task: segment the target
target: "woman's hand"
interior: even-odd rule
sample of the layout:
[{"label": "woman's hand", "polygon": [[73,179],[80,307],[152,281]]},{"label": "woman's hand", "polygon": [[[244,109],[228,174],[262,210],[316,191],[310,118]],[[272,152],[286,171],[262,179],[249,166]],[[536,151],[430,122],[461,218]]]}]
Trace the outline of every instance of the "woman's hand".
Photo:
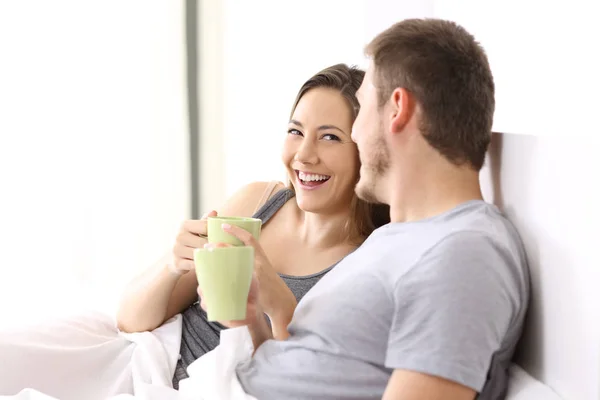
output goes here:
[{"label": "woman's hand", "polygon": [[203,216],[200,220],[189,220],[184,222],[181,227],[180,231],[177,236],[173,251],[173,257],[172,264],[169,264],[169,269],[175,273],[181,275],[185,274],[191,270],[195,270],[194,257],[194,249],[203,247],[207,242],[207,226],[206,222],[208,217],[217,216],[217,211],[212,211]]},{"label": "woman's hand", "polygon": [[290,320],[297,304],[296,298],[289,288],[276,272],[270,263],[262,247],[256,239],[247,231],[237,226],[228,224],[223,224],[222,229],[236,237],[246,245],[254,247],[255,251],[255,262],[254,269],[259,288],[258,301],[264,311],[275,324],[276,321],[283,323],[286,327]]}]

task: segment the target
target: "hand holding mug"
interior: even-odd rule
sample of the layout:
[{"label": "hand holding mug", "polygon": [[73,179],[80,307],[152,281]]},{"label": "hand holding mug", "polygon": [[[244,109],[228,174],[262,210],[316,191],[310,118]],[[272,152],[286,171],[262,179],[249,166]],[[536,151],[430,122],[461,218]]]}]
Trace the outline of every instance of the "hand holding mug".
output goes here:
[{"label": "hand holding mug", "polygon": [[172,255],[173,255],[172,262],[168,267],[175,273],[181,275],[185,274],[195,268],[194,263],[194,249],[203,247],[207,242],[207,221],[208,217],[216,217],[218,213],[214,210],[204,215],[200,220],[188,220],[183,223],[176,238],[176,242],[173,248]]}]

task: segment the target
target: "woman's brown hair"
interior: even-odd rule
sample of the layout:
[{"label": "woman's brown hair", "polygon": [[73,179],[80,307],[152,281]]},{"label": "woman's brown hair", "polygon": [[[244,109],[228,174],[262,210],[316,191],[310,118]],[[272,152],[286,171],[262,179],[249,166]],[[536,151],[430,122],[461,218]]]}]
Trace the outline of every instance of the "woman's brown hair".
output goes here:
[{"label": "woman's brown hair", "polygon": [[[328,88],[337,90],[347,101],[352,113],[353,120],[357,117],[359,110],[359,105],[356,94],[364,78],[365,72],[357,67],[344,64],[337,64],[324,69],[317,73],[303,84],[296,97],[291,113],[290,118],[293,114],[301,98],[309,91],[316,88]],[[353,220],[347,221],[346,228],[346,233],[350,240],[356,239],[361,242],[377,228],[389,222],[389,207],[385,205],[367,203],[354,195],[351,205]],[[289,188],[293,189],[292,185],[288,184]]]}]

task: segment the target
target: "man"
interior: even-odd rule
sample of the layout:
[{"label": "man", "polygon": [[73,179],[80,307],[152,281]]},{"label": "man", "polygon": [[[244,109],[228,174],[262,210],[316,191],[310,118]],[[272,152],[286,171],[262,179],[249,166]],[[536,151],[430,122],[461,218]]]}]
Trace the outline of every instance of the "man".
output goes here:
[{"label": "man", "polygon": [[[361,108],[353,129],[353,139],[359,147],[362,166],[357,192],[364,199],[389,204],[392,223],[375,231],[364,244],[329,273],[298,304],[285,341],[270,340],[270,331],[251,292],[249,309],[256,310],[247,322],[256,350],[253,359],[237,368],[237,375],[246,392],[260,399],[458,399],[502,399],[507,389],[507,369],[521,331],[527,306],[529,281],[525,254],[516,230],[493,206],[482,201],[478,177],[489,143],[495,102],[493,79],[485,53],[470,34],[452,22],[437,20],[404,20],[378,35],[365,50],[372,61],[359,91]],[[237,232],[250,245],[253,239]]]}]

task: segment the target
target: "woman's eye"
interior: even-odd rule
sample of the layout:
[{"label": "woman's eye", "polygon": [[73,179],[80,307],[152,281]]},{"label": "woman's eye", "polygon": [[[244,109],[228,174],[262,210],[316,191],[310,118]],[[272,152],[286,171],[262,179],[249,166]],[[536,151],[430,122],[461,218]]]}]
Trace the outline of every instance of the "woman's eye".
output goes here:
[{"label": "woman's eye", "polygon": [[337,136],[333,134],[325,134],[324,136],[323,134],[323,139],[327,140],[328,141],[340,141],[340,138]]},{"label": "woman's eye", "polygon": [[295,129],[289,129],[287,133],[291,135],[302,136],[302,134],[299,130]]}]

